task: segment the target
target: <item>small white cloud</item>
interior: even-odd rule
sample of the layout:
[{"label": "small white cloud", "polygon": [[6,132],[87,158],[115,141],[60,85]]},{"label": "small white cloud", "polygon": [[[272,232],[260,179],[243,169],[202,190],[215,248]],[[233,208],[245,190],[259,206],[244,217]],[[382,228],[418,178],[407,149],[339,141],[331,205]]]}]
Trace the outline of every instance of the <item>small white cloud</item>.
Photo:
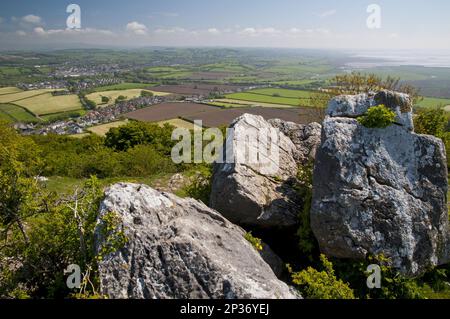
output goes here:
[{"label": "small white cloud", "polygon": [[145,25],[135,21],[131,22],[126,25],[126,30],[137,35],[146,35],[148,30],[146,26]]},{"label": "small white cloud", "polygon": [[208,31],[208,33],[215,35],[220,34],[220,31],[216,28],[209,28]]},{"label": "small white cloud", "polygon": [[43,36],[47,34],[47,32],[43,29],[45,28],[39,27],[35,27],[37,28],[33,28],[35,29],[33,30],[35,34],[37,34],[39,36]]},{"label": "small white cloud", "polygon": [[186,29],[178,27],[174,27],[170,28],[160,28],[155,30],[155,33],[160,34],[167,34],[182,33],[186,32]]},{"label": "small white cloud", "polygon": [[392,33],[388,35],[388,38],[392,39],[396,39],[400,37],[398,33]]},{"label": "small white cloud", "polygon": [[42,23],[42,18],[36,15],[30,14],[21,18],[21,21],[28,24],[38,25]]},{"label": "small white cloud", "polygon": [[333,9],[332,10],[328,10],[320,13],[318,15],[320,18],[324,18],[332,16],[336,14],[337,12],[337,10]]},{"label": "small white cloud", "polygon": [[18,30],[17,32],[16,30],[16,34],[19,36],[26,36],[27,35],[26,32],[22,30]]},{"label": "small white cloud", "polygon": [[247,28],[245,28],[239,32],[240,34],[245,35],[256,35],[257,32],[255,28],[249,27]]}]

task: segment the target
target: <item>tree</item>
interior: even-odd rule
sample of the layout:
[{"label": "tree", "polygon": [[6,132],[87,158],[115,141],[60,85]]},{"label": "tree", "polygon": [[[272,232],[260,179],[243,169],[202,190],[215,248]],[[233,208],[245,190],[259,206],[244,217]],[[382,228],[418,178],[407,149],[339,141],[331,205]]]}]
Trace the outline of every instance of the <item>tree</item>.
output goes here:
[{"label": "tree", "polygon": [[432,108],[421,110],[418,113],[414,118],[415,132],[421,134],[426,134],[435,136],[439,138],[444,138],[445,132],[446,132],[447,120],[444,109],[441,107],[435,107],[437,108]]},{"label": "tree", "polygon": [[142,90],[141,93],[141,97],[152,97],[154,96],[153,92],[145,90]]},{"label": "tree", "polygon": [[7,243],[8,235],[13,227],[17,227],[21,233],[25,242],[29,241],[24,225],[24,219],[37,213],[40,211],[39,204],[41,200],[40,193],[40,189],[36,177],[40,169],[41,163],[39,159],[39,151],[37,145],[30,139],[19,136],[15,131],[4,123],[0,123],[0,220],[1,236]]},{"label": "tree", "polygon": [[102,103],[104,104],[109,103],[110,99],[110,98],[106,96],[102,96],[101,99]]},{"label": "tree", "polygon": [[137,122],[131,122],[126,125],[117,128],[113,128],[106,134],[105,145],[118,151],[125,151],[137,145],[143,144],[152,145],[155,149],[165,155],[170,155],[172,147],[175,145],[171,138],[174,127],[168,124],[166,124],[162,127],[156,124]]}]

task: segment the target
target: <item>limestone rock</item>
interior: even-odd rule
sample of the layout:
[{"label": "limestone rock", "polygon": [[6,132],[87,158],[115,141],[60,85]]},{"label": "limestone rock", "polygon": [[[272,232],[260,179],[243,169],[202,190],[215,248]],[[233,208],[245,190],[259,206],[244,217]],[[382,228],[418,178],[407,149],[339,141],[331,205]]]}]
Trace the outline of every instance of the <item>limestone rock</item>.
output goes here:
[{"label": "limestone rock", "polygon": [[447,208],[447,170],[445,149],[441,140],[431,136],[419,135],[411,132],[409,126],[392,125],[386,128],[374,129],[364,127],[353,117],[364,112],[366,108],[381,102],[402,112],[411,113],[402,102],[392,101],[399,98],[408,103],[409,99],[402,95],[382,92],[373,96],[363,95],[338,97],[330,102],[328,115],[323,124],[321,145],[317,152],[313,181],[313,199],[311,213],[311,227],[319,243],[321,250],[329,256],[362,259],[368,254],[376,255],[383,254],[391,259],[393,266],[406,275],[414,276],[423,272],[429,267],[449,262],[449,226]]},{"label": "limestone rock", "polygon": [[104,245],[102,216],[109,212],[115,212],[121,219],[121,228],[128,240],[124,247],[106,257],[99,264],[99,271],[101,292],[111,298],[237,298],[299,298],[285,283],[278,280],[269,266],[265,263],[260,255],[244,237],[244,231],[231,223],[217,212],[192,199],[182,199],[172,194],[162,193],[143,185],[120,183],[107,188],[102,204],[96,234],[96,247],[98,251]]},{"label": "limestone rock", "polygon": [[272,119],[267,121],[273,126],[279,129],[284,134],[289,137],[296,147],[294,154],[294,158],[297,163],[301,165],[304,165],[315,159],[316,151],[321,141],[321,125],[315,122],[305,125],[288,122],[278,119]]},{"label": "limestone rock", "polygon": [[385,90],[383,90],[376,93],[365,93],[357,95],[345,95],[339,96],[331,100],[328,106],[327,115],[331,117],[344,117],[355,118],[364,115],[370,107],[382,104],[391,109],[397,114],[396,123],[408,130],[413,132],[412,106],[412,102],[410,98],[407,94]]},{"label": "limestone rock", "polygon": [[[231,126],[235,133],[228,136],[222,153],[235,160],[218,162],[214,164],[210,202],[210,207],[218,211],[235,224],[272,228],[280,228],[294,226],[299,222],[297,216],[300,210],[302,202],[297,193],[292,187],[297,171],[297,164],[294,158],[296,147],[290,139],[260,116],[245,114],[233,122]],[[275,149],[274,153],[278,153],[278,157],[261,152],[260,141],[267,140],[266,131],[274,132],[277,136],[276,140],[271,140],[271,144]],[[249,156],[258,157],[260,162],[251,160]]]}]

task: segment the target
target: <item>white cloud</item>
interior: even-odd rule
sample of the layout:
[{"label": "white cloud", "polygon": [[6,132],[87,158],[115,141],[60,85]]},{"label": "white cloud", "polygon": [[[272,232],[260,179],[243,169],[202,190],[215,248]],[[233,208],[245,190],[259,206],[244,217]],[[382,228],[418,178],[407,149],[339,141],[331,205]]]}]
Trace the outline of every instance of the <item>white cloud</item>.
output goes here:
[{"label": "white cloud", "polygon": [[255,28],[249,27],[247,28],[242,29],[244,30],[239,31],[239,34],[245,35],[249,35],[252,36],[257,34],[257,32]]},{"label": "white cloud", "polygon": [[336,14],[337,12],[337,10],[333,9],[332,10],[328,10],[320,13],[318,15],[320,18],[324,18],[332,16]]},{"label": "white cloud", "polygon": [[135,21],[131,22],[126,25],[126,30],[137,35],[146,35],[148,30],[146,26],[145,25]]},{"label": "white cloud", "polygon": [[215,35],[220,34],[220,31],[216,28],[210,28],[206,31],[208,31],[208,33]]},{"label": "white cloud", "polygon": [[18,30],[17,32],[16,30],[16,34],[19,36],[26,36],[27,35],[26,32],[22,30]]},{"label": "white cloud", "polygon": [[35,27],[33,31],[39,36],[43,36],[47,34],[47,32],[43,29],[45,28],[39,27]]},{"label": "white cloud", "polygon": [[155,33],[160,34],[169,34],[182,33],[186,32],[186,29],[179,27],[174,27],[170,28],[160,28],[155,30]]},{"label": "white cloud", "polygon": [[239,35],[246,36],[275,36],[283,32],[283,31],[276,29],[272,27],[258,28],[251,27],[247,27],[237,32]]},{"label": "white cloud", "polygon": [[[95,29],[91,28],[79,29],[52,29],[46,30],[42,27],[35,27],[33,30],[34,33],[39,36],[55,36],[60,35],[65,36],[81,36],[85,35],[90,36],[114,36],[115,34],[111,31],[107,30]],[[26,35],[26,33],[22,31],[16,31],[19,32],[23,32],[23,35]]]},{"label": "white cloud", "polygon": [[42,18],[36,15],[30,14],[21,18],[21,22],[29,24],[38,25],[42,23]]}]

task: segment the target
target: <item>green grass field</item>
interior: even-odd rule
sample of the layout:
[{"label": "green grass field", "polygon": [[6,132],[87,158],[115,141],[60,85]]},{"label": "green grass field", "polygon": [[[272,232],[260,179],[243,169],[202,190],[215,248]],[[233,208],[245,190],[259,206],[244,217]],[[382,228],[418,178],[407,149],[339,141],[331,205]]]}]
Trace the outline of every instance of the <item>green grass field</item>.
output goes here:
[{"label": "green grass field", "polygon": [[227,99],[235,100],[239,100],[253,102],[261,103],[278,104],[292,106],[309,106],[309,98],[312,92],[299,90],[279,89],[269,88],[271,89],[259,89],[245,92],[241,93],[237,93],[226,95]]},{"label": "green grass field", "polygon": [[100,136],[105,136],[108,131],[112,128],[114,128],[122,126],[126,124],[127,124],[128,121],[115,121],[117,122],[113,122],[96,126],[89,128],[86,130]]},{"label": "green grass field", "polygon": [[421,101],[417,103],[419,104],[416,106],[428,108],[430,107],[445,106],[446,106],[450,105],[450,99],[435,98],[427,97],[423,97],[425,98]]},{"label": "green grass field", "polygon": [[22,92],[22,90],[16,87],[4,87],[0,88],[0,95],[2,95],[16,93]]},{"label": "green grass field", "polygon": [[0,103],[9,103],[18,101],[32,97],[47,93],[54,91],[55,90],[47,89],[42,89],[40,90],[36,90],[22,91],[15,93],[0,95]]},{"label": "green grass field", "polygon": [[155,85],[156,84],[144,83],[122,83],[118,84],[110,85],[108,86],[98,87],[94,89],[94,92],[112,91],[116,90],[120,90],[139,89],[144,89]]},{"label": "green grass field", "polygon": [[[141,95],[142,89],[128,89],[126,90],[117,90],[103,91],[92,93],[86,96],[86,98],[94,102],[99,106],[106,106],[114,104],[116,99],[120,96],[124,96],[127,100],[139,97]],[[159,96],[163,96],[170,95],[170,93],[166,93],[153,91],[145,90],[151,92],[155,95]],[[105,96],[109,98],[109,103],[102,103],[102,97]]]},{"label": "green grass field", "polygon": [[0,104],[0,119],[13,122],[29,122],[38,121],[36,117],[35,117],[24,109],[18,106],[11,104]]},{"label": "green grass field", "polygon": [[72,111],[57,113],[53,114],[41,115],[40,117],[43,121],[47,122],[52,121],[58,119],[58,120],[61,119],[74,118],[82,116],[86,114],[87,112],[86,110],[82,109],[80,110]]},{"label": "green grass field", "polygon": [[25,108],[34,114],[41,115],[45,115],[73,111],[81,110],[83,108],[78,96],[76,95],[68,95],[54,96],[50,93],[49,93],[39,95],[31,97],[31,98],[20,100],[13,103]]}]

